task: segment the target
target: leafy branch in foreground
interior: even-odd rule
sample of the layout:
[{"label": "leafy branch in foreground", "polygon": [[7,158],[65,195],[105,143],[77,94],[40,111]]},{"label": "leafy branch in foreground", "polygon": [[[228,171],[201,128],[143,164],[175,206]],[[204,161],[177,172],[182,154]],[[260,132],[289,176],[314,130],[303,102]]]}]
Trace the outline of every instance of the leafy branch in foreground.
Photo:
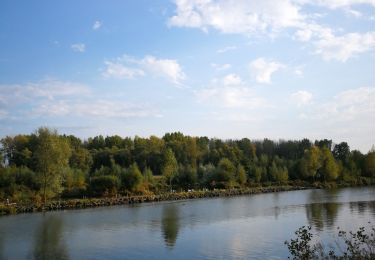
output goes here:
[{"label": "leafy branch in foreground", "polygon": [[[331,250],[327,253],[324,249],[324,245],[320,242],[314,243],[314,235],[312,234],[310,226],[303,226],[296,231],[295,232],[296,238],[289,241],[285,241],[292,258],[295,259],[375,259],[375,228],[371,225],[370,231],[366,233],[365,227],[361,227],[355,232],[352,231],[348,232],[339,230],[337,239],[335,242],[336,246],[336,250]],[[341,248],[341,244],[345,244],[345,249]]]}]

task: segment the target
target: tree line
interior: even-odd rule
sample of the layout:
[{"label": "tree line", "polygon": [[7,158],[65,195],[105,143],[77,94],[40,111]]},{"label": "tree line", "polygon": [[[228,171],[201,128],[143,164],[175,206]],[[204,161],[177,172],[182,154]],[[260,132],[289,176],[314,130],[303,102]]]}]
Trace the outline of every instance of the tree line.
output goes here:
[{"label": "tree line", "polygon": [[335,144],[326,139],[313,142],[307,139],[273,141],[268,139],[260,140],[252,140],[245,138],[238,140],[224,140],[213,138],[188,136],[178,132],[166,134],[161,138],[152,135],[148,138],[111,136],[99,136],[82,140],[72,135],[59,135],[56,130],[43,127],[28,135],[7,136],[1,139],[0,162],[0,200],[25,201],[42,201],[57,197],[108,196],[130,194],[155,193],[177,190],[227,188],[306,182],[337,182],[357,185],[371,183],[375,175],[375,153],[374,148],[365,155],[356,149],[352,151],[346,142]]}]

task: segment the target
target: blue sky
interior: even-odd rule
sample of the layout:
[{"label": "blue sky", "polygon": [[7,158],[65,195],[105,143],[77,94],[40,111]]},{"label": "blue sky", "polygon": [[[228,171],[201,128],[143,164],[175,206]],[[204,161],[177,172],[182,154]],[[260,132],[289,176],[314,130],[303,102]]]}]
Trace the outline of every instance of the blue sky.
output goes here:
[{"label": "blue sky", "polygon": [[62,133],[73,134],[83,138],[97,135],[146,136],[153,135],[162,136],[165,132],[180,131],[186,134],[223,138],[277,139],[300,139],[306,137],[312,140],[328,138],[336,142],[347,141],[352,148],[367,152],[375,142],[375,0],[369,0],[234,0],[76,1],[33,1],[1,0],[0,6],[0,136],[32,132],[39,126],[55,127]]}]

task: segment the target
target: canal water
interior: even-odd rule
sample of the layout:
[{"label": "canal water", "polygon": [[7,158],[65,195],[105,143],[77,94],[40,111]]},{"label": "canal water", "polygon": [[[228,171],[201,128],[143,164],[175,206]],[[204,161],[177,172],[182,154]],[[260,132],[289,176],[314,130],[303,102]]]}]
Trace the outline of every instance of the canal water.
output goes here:
[{"label": "canal water", "polygon": [[304,225],[310,225],[313,232],[325,243],[333,241],[339,227],[344,230],[355,230],[361,226],[369,226],[368,221],[375,223],[375,187],[363,187],[332,190],[309,190],[272,193],[233,197],[139,204],[131,206],[118,206],[78,210],[28,214],[0,217],[0,259],[178,259],[285,259],[289,254],[283,241],[293,238],[295,230]]}]

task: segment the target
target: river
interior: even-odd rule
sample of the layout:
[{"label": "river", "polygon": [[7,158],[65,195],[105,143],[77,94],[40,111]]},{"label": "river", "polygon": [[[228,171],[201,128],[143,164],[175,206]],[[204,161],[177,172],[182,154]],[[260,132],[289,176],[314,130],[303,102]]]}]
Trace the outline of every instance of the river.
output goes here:
[{"label": "river", "polygon": [[308,190],[261,194],[245,196],[142,204],[131,206],[116,206],[79,210],[39,213],[0,217],[0,259],[208,259],[284,259],[289,255],[284,241],[293,237],[294,231],[302,225],[311,225],[314,233],[318,234],[324,242],[330,239],[337,233],[337,227],[346,230],[354,230],[361,226],[368,226],[368,220],[374,223],[375,213],[375,187],[362,187],[331,190]]}]

